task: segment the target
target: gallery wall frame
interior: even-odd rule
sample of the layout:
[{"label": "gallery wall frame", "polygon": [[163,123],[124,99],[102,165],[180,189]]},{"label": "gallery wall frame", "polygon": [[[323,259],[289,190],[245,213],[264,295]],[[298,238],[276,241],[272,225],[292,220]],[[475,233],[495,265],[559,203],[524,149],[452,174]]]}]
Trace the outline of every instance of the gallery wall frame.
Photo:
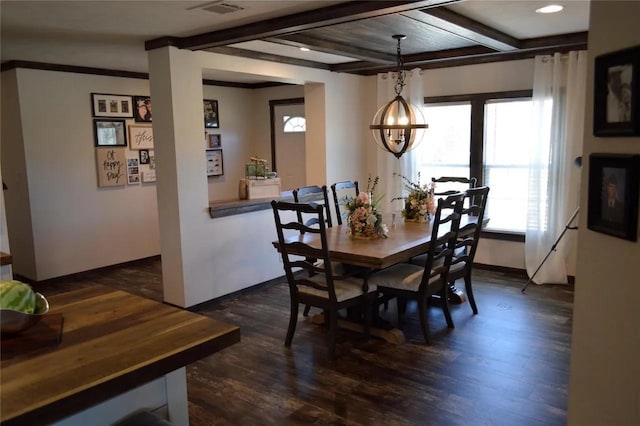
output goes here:
[{"label": "gallery wall frame", "polygon": [[208,134],[207,137],[207,144],[206,148],[209,149],[221,148],[221,135],[219,134]]},{"label": "gallery wall frame", "polygon": [[637,241],[638,225],[638,207],[640,183],[640,155],[634,154],[618,154],[592,153],[589,158],[588,210],[587,227],[592,230],[631,241]]},{"label": "gallery wall frame", "polygon": [[132,118],[133,116],[132,96],[111,94],[91,93],[92,111],[93,117]]},{"label": "gallery wall frame", "polygon": [[219,119],[218,100],[204,99],[203,102],[204,124],[205,128],[219,128]]},{"label": "gallery wall frame", "polygon": [[130,149],[134,150],[147,149],[153,149],[154,145],[153,134],[153,130],[152,126],[144,125],[128,125],[129,135],[129,141]]},{"label": "gallery wall frame", "polygon": [[94,138],[96,147],[100,147],[105,146],[109,147],[118,146],[127,146],[127,138],[125,124],[125,120],[111,119],[94,119],[93,125],[94,129]]},{"label": "gallery wall frame", "polygon": [[633,47],[601,55],[595,58],[594,85],[594,117],[593,132],[595,136],[640,136],[640,45]]},{"label": "gallery wall frame", "polygon": [[223,160],[223,154],[222,149],[211,149],[206,151],[207,169],[207,176],[220,176],[224,175]]},{"label": "gallery wall frame", "polygon": [[126,184],[127,166],[127,160],[125,157],[125,148],[117,147],[100,147],[96,149],[96,164],[98,179],[98,187],[104,187],[123,186]]},{"label": "gallery wall frame", "polygon": [[133,108],[134,106],[133,115],[135,122],[152,122],[152,102],[150,96],[139,96],[133,96]]}]

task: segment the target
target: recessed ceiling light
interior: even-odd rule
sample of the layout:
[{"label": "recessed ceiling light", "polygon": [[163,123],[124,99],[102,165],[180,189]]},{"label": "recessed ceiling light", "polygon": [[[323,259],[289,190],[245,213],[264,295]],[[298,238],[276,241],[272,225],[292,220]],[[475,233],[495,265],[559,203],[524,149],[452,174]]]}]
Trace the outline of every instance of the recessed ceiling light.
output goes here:
[{"label": "recessed ceiling light", "polygon": [[300,50],[306,52],[310,51],[310,49],[305,47],[301,47]]},{"label": "recessed ceiling light", "polygon": [[562,11],[564,7],[560,5],[550,5],[543,7],[536,10],[536,13],[544,13],[542,14],[554,13]]}]

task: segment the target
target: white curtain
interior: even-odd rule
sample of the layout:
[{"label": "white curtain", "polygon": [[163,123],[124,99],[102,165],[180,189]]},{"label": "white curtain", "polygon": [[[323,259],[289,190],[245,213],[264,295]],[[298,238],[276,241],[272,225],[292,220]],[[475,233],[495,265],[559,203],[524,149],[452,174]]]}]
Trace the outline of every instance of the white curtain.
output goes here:
[{"label": "white curtain", "polygon": [[[405,175],[415,181],[416,175],[415,155],[411,150],[398,159],[392,154],[378,147],[376,151],[377,170],[371,173],[373,179],[377,175],[380,179],[377,192],[386,194],[381,203],[382,212],[399,212],[403,207],[400,201],[390,201],[394,198],[402,196],[402,182],[394,173]],[[405,72],[405,86],[401,94],[409,103],[421,108],[424,103],[422,69],[417,68]],[[397,72],[377,74],[377,107],[379,108],[390,101],[396,96],[395,85],[398,76]],[[360,184],[360,189],[364,191],[366,187],[366,181],[364,185]]]},{"label": "white curtain", "polygon": [[[575,232],[567,231],[559,241],[556,248],[542,264],[578,206],[580,172],[574,161],[582,153],[587,62],[587,52],[581,51],[549,56],[539,56],[535,58],[533,94],[533,115],[536,143],[530,153],[528,211],[525,250],[525,263],[528,275],[532,276],[542,263],[541,267],[532,281],[539,284],[548,283],[567,284],[567,265],[575,256]],[[577,225],[577,217],[571,225]]]}]

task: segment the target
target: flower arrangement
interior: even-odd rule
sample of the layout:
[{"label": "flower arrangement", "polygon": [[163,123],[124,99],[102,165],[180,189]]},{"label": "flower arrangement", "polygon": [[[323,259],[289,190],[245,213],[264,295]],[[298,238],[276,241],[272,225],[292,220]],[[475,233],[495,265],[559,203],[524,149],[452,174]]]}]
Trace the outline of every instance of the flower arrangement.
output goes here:
[{"label": "flower arrangement", "polygon": [[406,198],[402,197],[405,201],[404,209],[402,211],[402,215],[405,219],[405,221],[426,222],[429,220],[429,215],[435,214],[436,206],[434,192],[435,184],[428,184],[420,185],[420,173],[419,171],[417,182],[413,182],[406,177],[398,174],[403,180],[403,187],[409,192]]},{"label": "flower arrangement", "polygon": [[361,239],[367,239],[386,238],[388,233],[388,228],[382,221],[382,214],[378,208],[378,206],[384,195],[375,195],[375,189],[380,178],[376,176],[374,180],[369,176],[366,192],[360,192],[356,198],[348,198],[345,204],[348,211],[348,215],[347,222],[349,226],[349,234],[352,238]]}]

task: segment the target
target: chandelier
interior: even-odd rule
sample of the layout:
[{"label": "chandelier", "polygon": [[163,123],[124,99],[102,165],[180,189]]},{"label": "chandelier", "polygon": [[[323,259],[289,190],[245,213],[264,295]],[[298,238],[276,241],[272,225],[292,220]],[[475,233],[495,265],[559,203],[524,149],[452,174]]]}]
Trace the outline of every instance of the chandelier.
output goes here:
[{"label": "chandelier", "polygon": [[403,61],[401,53],[401,40],[406,39],[406,35],[392,35],[397,41],[397,59],[398,75],[395,87],[396,97],[378,110],[374,117],[373,122],[369,127],[378,146],[399,158],[406,152],[415,147],[421,140],[424,135],[424,129],[428,128],[420,109],[408,103],[401,95],[403,89],[405,85],[405,76],[406,72],[403,68]]}]

